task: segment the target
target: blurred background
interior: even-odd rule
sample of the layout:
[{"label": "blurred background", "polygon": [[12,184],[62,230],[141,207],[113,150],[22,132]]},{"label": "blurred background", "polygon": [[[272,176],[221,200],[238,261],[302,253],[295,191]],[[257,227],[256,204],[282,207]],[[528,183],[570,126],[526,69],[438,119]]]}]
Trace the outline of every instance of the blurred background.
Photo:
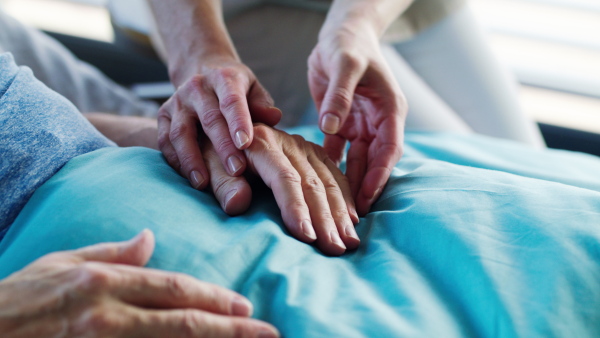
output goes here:
[{"label": "blurred background", "polygon": [[[536,120],[544,125],[564,127],[580,131],[600,133],[600,0],[470,0],[471,6],[488,35],[494,50],[500,59],[517,77],[521,85],[521,100],[525,111]],[[0,5],[6,11],[24,22],[47,31],[107,42],[112,42],[116,39],[106,5],[108,0],[0,0]]]}]

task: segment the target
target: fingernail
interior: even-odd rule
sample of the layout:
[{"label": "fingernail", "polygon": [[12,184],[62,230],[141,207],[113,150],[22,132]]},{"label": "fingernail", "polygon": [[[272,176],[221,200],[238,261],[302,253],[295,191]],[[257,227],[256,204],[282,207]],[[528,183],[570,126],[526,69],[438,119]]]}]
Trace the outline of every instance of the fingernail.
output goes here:
[{"label": "fingernail", "polygon": [[324,132],[328,134],[336,134],[338,131],[340,122],[340,118],[337,116],[330,113],[326,113],[322,119],[321,130]]},{"label": "fingernail", "polygon": [[346,236],[356,239],[356,240],[360,240],[355,230],[355,228],[353,224],[351,225],[346,226],[345,231]]},{"label": "fingernail", "polygon": [[332,242],[332,243],[341,248],[346,249],[346,247],[339,236],[337,232],[338,231],[331,231],[330,234],[330,238]]},{"label": "fingernail", "polygon": [[238,191],[236,190],[232,190],[226,195],[225,200],[225,204],[226,206],[229,205],[230,200],[237,195]]},{"label": "fingernail", "polygon": [[233,299],[231,306],[231,313],[235,316],[240,316],[247,317],[251,315],[252,313],[252,305],[249,301],[245,299],[240,297],[237,297]]},{"label": "fingernail", "polygon": [[266,330],[261,330],[258,335],[258,338],[276,338],[280,337],[277,333],[270,330],[264,329]]},{"label": "fingernail", "polygon": [[204,182],[204,178],[200,172],[196,171],[192,171],[191,173],[192,183],[194,188],[196,189],[200,189],[200,188]]},{"label": "fingernail", "polygon": [[244,131],[240,130],[241,131],[236,132],[236,140],[237,146],[238,148],[242,148],[244,145],[248,143],[249,139],[249,138],[248,134]]},{"label": "fingernail", "polygon": [[317,238],[313,228],[311,222],[307,220],[305,220],[301,222],[301,229],[304,234],[310,239],[312,240],[316,240]]},{"label": "fingernail", "polygon": [[227,161],[232,175],[238,172],[242,167],[242,161],[236,156],[230,156]]}]

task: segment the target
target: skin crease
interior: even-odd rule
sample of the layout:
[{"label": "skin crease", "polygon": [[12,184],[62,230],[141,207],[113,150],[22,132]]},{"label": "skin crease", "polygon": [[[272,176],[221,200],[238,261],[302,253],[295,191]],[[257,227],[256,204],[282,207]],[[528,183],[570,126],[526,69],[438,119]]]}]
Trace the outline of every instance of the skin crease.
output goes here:
[{"label": "skin crease", "polygon": [[[330,255],[341,255],[348,249],[356,249],[360,242],[353,225],[358,222],[358,217],[347,178],[328,157],[323,148],[296,135],[291,135],[264,124],[255,124],[252,129],[256,139],[244,152],[248,160],[248,173],[259,177],[273,192],[279,207],[285,224],[292,235],[303,242],[314,243],[324,253]],[[230,215],[237,215],[246,211],[250,205],[252,198],[251,188],[244,176],[230,176],[223,166],[210,140],[203,140],[202,145],[202,154],[210,176],[207,188],[211,189],[225,212]],[[98,113],[84,114],[97,129],[120,146],[141,146],[157,149],[157,121],[151,118],[120,116]],[[184,168],[184,164],[178,163],[179,157],[165,157],[173,168]],[[170,147],[169,141],[159,137],[159,142],[167,142],[163,147]]]},{"label": "skin crease", "polygon": [[154,236],[149,230],[145,230],[128,242],[104,243],[72,251],[57,252],[44,256],[0,282],[0,336],[7,338],[36,337],[159,337],[173,336],[182,337],[258,337],[260,333],[270,337],[278,337],[278,332],[269,324],[248,318],[253,310],[247,299],[229,290],[197,280],[189,276],[144,268],[154,249]]},{"label": "skin crease", "polygon": [[[229,290],[205,283],[188,276],[142,268],[148,261],[154,249],[154,235],[146,229],[131,241],[100,244],[72,251],[52,253],[37,260],[23,269],[0,281],[0,336],[10,338],[37,337],[162,337],[175,334],[180,337],[255,337],[262,333],[266,337],[278,337],[277,330],[268,324],[250,318],[252,306],[247,299]],[[297,135],[290,135],[263,124],[257,124],[253,127],[256,138],[246,152],[250,172],[264,178],[265,183],[273,190],[284,220],[291,233],[304,242],[314,242],[326,254],[339,255],[358,246],[360,242],[354,230],[354,221],[357,217],[347,180],[320,146],[307,141]],[[242,212],[248,207],[251,199],[250,186],[244,177],[229,176],[221,164],[214,148],[210,142],[204,142],[203,151],[211,176],[210,185],[225,211],[231,214]],[[157,134],[156,119],[123,117],[104,114],[86,114],[87,118],[105,134],[121,145],[156,147],[156,137],[147,137]],[[296,226],[298,219],[309,219],[315,226],[316,233],[306,234],[304,228]]]},{"label": "skin crease", "polygon": [[[253,73],[240,59],[223,22],[221,0],[181,0],[168,2],[157,0],[150,1],[167,54],[171,80],[178,89],[172,99],[163,106],[159,115],[159,148],[172,165],[198,189],[204,189],[211,180],[202,147],[197,144],[197,135],[204,133],[212,144],[226,172],[231,176],[239,176],[249,168],[247,155],[244,151],[254,143],[255,131],[252,123],[261,122],[273,127],[280,119],[281,111],[274,107],[274,102]],[[309,84],[312,96],[319,110],[321,130],[327,134],[324,145],[325,152],[336,165],[340,163],[346,143],[350,142],[346,175],[358,214],[365,215],[379,196],[402,153],[404,125],[407,109],[406,100],[390,72],[380,52],[379,39],[391,22],[411,4],[411,0],[335,0],[321,29],[318,42],[309,59]],[[336,236],[327,236],[316,227],[317,235],[323,234],[318,242],[326,246],[335,244]],[[357,217],[349,210],[348,216],[358,222]],[[203,131],[197,128],[198,121]]]}]

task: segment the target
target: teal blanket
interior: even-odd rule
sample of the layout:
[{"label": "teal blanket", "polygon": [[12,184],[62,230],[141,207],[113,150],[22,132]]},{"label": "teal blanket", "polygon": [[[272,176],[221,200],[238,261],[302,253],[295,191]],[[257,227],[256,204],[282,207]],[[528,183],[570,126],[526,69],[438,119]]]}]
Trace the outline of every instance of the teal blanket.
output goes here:
[{"label": "teal blanket", "polygon": [[[400,336],[473,337],[600,337],[600,159],[569,152],[532,150],[513,143],[477,136],[442,134],[408,133],[405,155],[395,169],[383,195],[356,228],[363,242],[359,249],[339,257],[325,257],[315,248],[295,240],[286,232],[270,190],[254,186],[255,198],[250,210],[240,217],[226,217],[210,193],[196,191],[167,165],[159,152],[140,148],[105,148],[75,158],[36,192],[0,244],[0,279],[48,252],[76,248],[99,242],[128,239],[146,227],[155,231],[158,246],[148,266],[185,273],[236,290],[249,298],[255,306],[255,316],[273,324],[287,337],[395,337]],[[316,129],[298,129],[300,133],[318,142]]]}]

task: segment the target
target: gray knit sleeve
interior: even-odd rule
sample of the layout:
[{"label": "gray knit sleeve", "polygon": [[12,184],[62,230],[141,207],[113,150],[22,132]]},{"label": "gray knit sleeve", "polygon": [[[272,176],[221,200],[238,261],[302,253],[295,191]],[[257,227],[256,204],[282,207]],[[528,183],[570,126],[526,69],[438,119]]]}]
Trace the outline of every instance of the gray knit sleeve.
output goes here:
[{"label": "gray knit sleeve", "polygon": [[16,66],[11,53],[0,54],[0,240],[35,190],[50,178],[73,157],[101,148],[115,145],[93,127],[68,100],[48,88],[34,77],[30,69]]}]

